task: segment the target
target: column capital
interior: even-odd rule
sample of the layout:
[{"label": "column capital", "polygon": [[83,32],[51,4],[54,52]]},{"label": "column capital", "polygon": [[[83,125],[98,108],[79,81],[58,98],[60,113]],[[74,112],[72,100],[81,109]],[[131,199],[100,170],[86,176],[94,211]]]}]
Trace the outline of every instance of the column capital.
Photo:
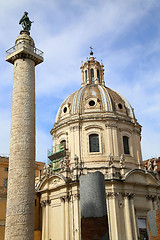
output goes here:
[{"label": "column capital", "polygon": [[60,197],[61,202],[69,202],[70,200],[70,196],[69,195],[65,195]]},{"label": "column capital", "polygon": [[80,194],[79,193],[75,193],[74,195],[73,193],[73,196],[75,200],[79,200],[80,198]]},{"label": "column capital", "polygon": [[41,207],[45,207],[46,205],[50,205],[51,201],[52,200],[44,200],[40,202],[41,206]]},{"label": "column capital", "polygon": [[135,194],[130,192],[125,192],[120,194],[122,195],[122,196],[127,199],[133,199]]},{"label": "column capital", "polygon": [[107,197],[114,198],[118,197],[119,193],[115,192],[107,192],[106,195]]},{"label": "column capital", "polygon": [[157,196],[155,195],[145,195],[146,199],[148,200],[152,200],[153,201],[157,199]]}]

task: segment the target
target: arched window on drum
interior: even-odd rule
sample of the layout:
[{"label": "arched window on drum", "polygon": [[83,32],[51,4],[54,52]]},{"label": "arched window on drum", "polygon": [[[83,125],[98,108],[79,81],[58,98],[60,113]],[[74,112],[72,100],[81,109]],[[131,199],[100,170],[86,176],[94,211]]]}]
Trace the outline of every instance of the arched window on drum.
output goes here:
[{"label": "arched window on drum", "polygon": [[93,69],[89,70],[91,71],[91,84],[94,84],[94,70]]},{"label": "arched window on drum", "polygon": [[85,81],[87,84],[87,77],[88,79],[87,74],[87,70],[85,70]]},{"label": "arched window on drum", "polygon": [[60,143],[60,148],[62,148],[66,149],[66,140],[62,140]]},{"label": "arched window on drum", "polygon": [[123,136],[123,144],[124,154],[130,154],[129,143],[129,137],[127,136]]},{"label": "arched window on drum", "polygon": [[97,134],[90,134],[89,137],[89,151],[92,152],[99,152],[100,151],[99,148],[99,135]]},{"label": "arched window on drum", "polygon": [[97,68],[97,77],[100,84],[100,79],[99,70]]}]

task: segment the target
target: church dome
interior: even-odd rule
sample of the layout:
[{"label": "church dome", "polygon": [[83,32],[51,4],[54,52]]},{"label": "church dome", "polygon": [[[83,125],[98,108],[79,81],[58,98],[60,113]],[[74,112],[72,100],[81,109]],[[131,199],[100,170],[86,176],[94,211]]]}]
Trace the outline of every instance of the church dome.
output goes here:
[{"label": "church dome", "polygon": [[124,116],[130,118],[130,119],[134,119],[134,113],[133,109],[128,101],[121,95],[107,87],[97,84],[92,84],[90,85],[86,85],[82,87],[77,91],[68,96],[61,105],[57,113],[55,123],[57,123],[62,120],[72,116],[75,115],[79,115],[88,114],[92,115],[95,113],[103,113],[106,117],[108,114],[108,117],[114,115]]},{"label": "church dome", "polygon": [[76,116],[78,117],[87,115],[88,116],[92,116],[96,114],[106,117],[118,117],[128,118],[128,120],[134,121],[135,119],[134,111],[129,102],[121,95],[115,91],[105,86],[104,82],[103,73],[104,71],[102,61],[100,65],[100,63],[91,55],[88,61],[81,65],[82,75],[82,87],[77,91],[68,96],[63,102],[60,107],[57,113],[55,121],[55,125],[63,121],[74,118],[74,121]]},{"label": "church dome", "polygon": [[[98,167],[102,164],[104,166],[110,162],[113,155],[114,159],[114,163],[117,168],[125,156],[125,164],[130,168],[140,166],[142,158],[140,145],[141,135],[141,127],[135,117],[133,108],[127,100],[121,95],[115,91],[105,86],[104,77],[104,67],[102,61],[99,64],[91,51],[91,55],[84,64],[81,65],[82,77],[82,84],[81,88],[68,96],[61,105],[57,113],[54,126],[51,131],[51,133],[53,140],[53,155],[55,159],[58,153],[58,158],[61,151],[57,146],[64,145],[70,166],[74,165],[75,161],[75,154],[79,158],[82,163],[83,167],[88,168]],[[52,157],[51,155],[52,160],[55,161]]]}]

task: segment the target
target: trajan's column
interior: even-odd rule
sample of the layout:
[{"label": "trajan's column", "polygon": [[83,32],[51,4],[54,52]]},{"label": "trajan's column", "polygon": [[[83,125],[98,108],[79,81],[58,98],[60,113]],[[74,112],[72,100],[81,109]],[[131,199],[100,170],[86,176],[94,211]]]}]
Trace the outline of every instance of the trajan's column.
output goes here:
[{"label": "trajan's column", "polygon": [[35,163],[35,66],[43,62],[42,52],[36,48],[33,40],[30,36],[31,21],[29,20],[27,11],[19,22],[22,25],[23,29],[20,33],[15,42],[15,46],[7,51],[7,56],[5,60],[15,65],[14,66],[13,94],[12,99],[12,112],[11,125],[10,146],[9,169],[7,201],[6,223],[5,232],[5,240],[34,240],[34,215],[35,191],[34,187]]}]

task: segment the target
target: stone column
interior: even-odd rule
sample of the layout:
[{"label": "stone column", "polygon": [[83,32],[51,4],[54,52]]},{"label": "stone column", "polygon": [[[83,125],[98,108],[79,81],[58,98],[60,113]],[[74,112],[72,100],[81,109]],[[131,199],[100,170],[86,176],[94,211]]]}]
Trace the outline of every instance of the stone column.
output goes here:
[{"label": "stone column", "polygon": [[105,195],[107,196],[109,208],[108,207],[109,215],[109,220],[110,224],[109,229],[111,237],[111,239],[119,239],[118,228],[118,226],[117,217],[116,217],[118,213],[117,212],[117,205],[116,201],[117,202],[116,198],[118,197],[118,193],[114,192],[109,192]]},{"label": "stone column", "polygon": [[86,85],[85,84],[85,79],[84,70],[81,70],[82,74],[82,86]]},{"label": "stone column", "polygon": [[65,196],[65,240],[70,240],[70,236],[69,235],[70,233],[69,229],[70,231],[69,220],[69,202],[70,198],[67,194],[67,196]]},{"label": "stone column", "polygon": [[64,207],[65,203],[65,196],[61,196],[63,197],[60,197],[61,203],[62,208],[61,206],[62,212],[62,223],[63,227],[62,232],[62,239],[65,239],[65,205]]},{"label": "stone column", "polygon": [[46,200],[46,215],[45,228],[45,239],[49,239],[49,208],[50,200]]},{"label": "stone column", "polygon": [[152,195],[146,195],[146,199],[148,200],[148,203],[150,210],[154,210],[153,202],[154,196]]},{"label": "stone column", "polygon": [[7,56],[5,60],[13,64],[14,64],[14,77],[13,84],[12,107],[11,129],[10,142],[9,172],[8,177],[7,207],[5,235],[5,240],[34,240],[34,221],[35,183],[35,66],[43,61],[43,57],[35,53],[35,47],[33,39],[30,36],[29,32],[22,30],[16,41],[14,50]]},{"label": "stone column", "polygon": [[41,201],[42,213],[42,240],[45,240],[45,234],[46,224],[45,226],[46,222],[46,210],[45,205],[46,207],[45,202],[46,201]]},{"label": "stone column", "polygon": [[130,198],[131,208],[132,221],[133,231],[133,238],[134,240],[138,240],[137,226],[136,221],[135,211],[134,204],[134,198],[133,200],[134,195],[132,194]]},{"label": "stone column", "polygon": [[80,156],[80,126],[74,126],[74,142],[76,143],[75,146],[75,153],[79,158]]},{"label": "stone column", "polygon": [[107,144],[106,149],[107,147],[107,152],[106,152],[108,156],[110,154],[114,156],[114,152],[113,139],[112,130],[112,126],[108,123],[104,126],[106,126],[106,132],[107,140]]},{"label": "stone column", "polygon": [[79,193],[75,193],[73,197],[74,200],[73,205],[74,203],[74,208],[75,212],[74,219],[75,227],[74,225],[75,229],[74,228],[75,232],[75,240],[80,240],[81,238],[80,231],[81,233],[80,229],[81,225],[80,227],[80,219],[81,221],[80,216],[80,212],[79,201],[80,195]]},{"label": "stone column", "polygon": [[119,151],[118,140],[117,127],[115,124],[112,128],[113,138],[114,152],[114,156],[119,156]]},{"label": "stone column", "polygon": [[123,194],[124,198],[124,207],[125,223],[126,239],[133,239],[132,236],[133,238],[132,231],[131,217],[130,206],[130,199],[129,201],[130,197],[130,194],[129,193],[125,193]]},{"label": "stone column", "polygon": [[72,165],[74,162],[75,151],[75,147],[74,134],[74,127],[70,127],[70,138],[72,139],[70,139],[72,147],[71,156],[70,156],[72,163],[71,161]]},{"label": "stone column", "polygon": [[87,66],[87,84],[90,84],[91,83],[90,70]]}]

